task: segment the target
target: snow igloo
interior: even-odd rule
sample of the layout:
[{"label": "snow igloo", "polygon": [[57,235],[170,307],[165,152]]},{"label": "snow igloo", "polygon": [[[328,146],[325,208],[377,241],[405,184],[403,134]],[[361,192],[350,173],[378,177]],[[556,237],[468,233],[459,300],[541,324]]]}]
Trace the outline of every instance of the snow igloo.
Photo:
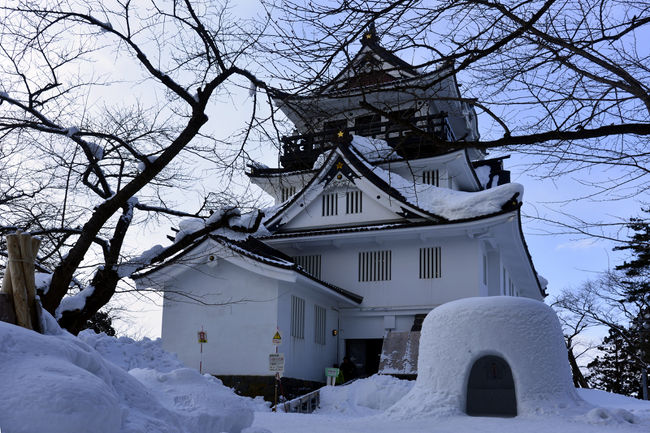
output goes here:
[{"label": "snow igloo", "polygon": [[430,312],[423,322],[419,349],[418,374],[414,388],[388,411],[397,414],[448,415],[464,413],[469,415],[510,417],[526,413],[539,413],[583,404],[574,388],[561,326],[553,310],[542,302],[526,298],[506,297],[483,297],[462,299],[445,304]]}]

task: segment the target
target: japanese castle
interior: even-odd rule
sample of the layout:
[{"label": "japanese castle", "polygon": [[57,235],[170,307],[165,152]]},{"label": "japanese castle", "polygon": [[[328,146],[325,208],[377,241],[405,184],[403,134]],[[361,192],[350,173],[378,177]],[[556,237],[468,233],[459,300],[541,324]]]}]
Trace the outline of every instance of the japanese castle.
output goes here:
[{"label": "japanese castle", "polygon": [[[283,137],[279,168],[271,168],[252,162],[247,177],[276,201],[274,207],[247,214],[216,212],[209,220],[184,221],[175,237],[180,251],[136,276],[138,287],[153,287],[165,292],[162,331],[163,346],[190,366],[219,377],[248,394],[262,394],[262,384],[272,383],[273,374],[269,370],[269,354],[276,352],[272,340],[277,330],[282,335],[279,350],[284,356],[284,377],[297,383],[324,383],[326,370],[349,356],[361,376],[380,372],[407,376],[417,374],[417,344],[422,320],[429,311],[447,302],[466,297],[517,296],[543,300],[546,281],[535,272],[521,229],[522,186],[510,182],[510,174],[503,166],[504,158],[489,159],[484,151],[463,144],[479,140],[476,112],[462,98],[450,64],[425,74],[381,46],[372,27],[363,37],[360,51],[334,79],[309,95],[279,95],[274,102],[295,126],[295,135]],[[199,350],[197,331],[206,331],[208,341]],[[226,225],[211,230],[210,223],[219,220]]]}]

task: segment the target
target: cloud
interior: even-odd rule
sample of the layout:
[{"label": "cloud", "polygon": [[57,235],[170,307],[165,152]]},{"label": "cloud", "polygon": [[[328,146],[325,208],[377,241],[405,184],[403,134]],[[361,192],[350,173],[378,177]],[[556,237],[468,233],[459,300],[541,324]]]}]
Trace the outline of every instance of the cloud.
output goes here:
[{"label": "cloud", "polygon": [[577,240],[563,243],[556,246],[556,250],[566,249],[575,250],[580,250],[592,248],[597,246],[597,240],[588,238]]}]

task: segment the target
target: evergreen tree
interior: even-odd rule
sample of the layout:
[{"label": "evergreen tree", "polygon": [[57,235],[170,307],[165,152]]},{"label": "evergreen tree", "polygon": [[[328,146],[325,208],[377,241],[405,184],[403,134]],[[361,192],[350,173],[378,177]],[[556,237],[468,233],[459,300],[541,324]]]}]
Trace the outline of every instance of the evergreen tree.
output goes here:
[{"label": "evergreen tree", "polygon": [[638,389],[636,372],[633,371],[632,364],[629,360],[630,345],[619,330],[611,327],[608,334],[603,340],[602,344],[597,347],[602,353],[586,366],[592,373],[587,378],[591,385],[596,388],[620,394],[629,395],[634,395]]},{"label": "evergreen tree", "polygon": [[[650,367],[650,222],[640,218],[632,218],[628,226],[634,233],[626,245],[614,248],[618,250],[628,250],[633,254],[631,259],[616,267],[617,271],[622,271],[625,277],[621,282],[623,289],[621,293],[622,298],[618,300],[630,320],[627,327],[611,326],[608,335],[599,347],[602,353],[587,366],[591,373],[588,379],[594,387],[635,397],[643,397],[641,381],[644,369]],[[643,211],[650,214],[650,208]]]},{"label": "evergreen tree", "polygon": [[116,332],[112,325],[112,319],[108,312],[104,311],[97,311],[86,323],[86,329],[91,329],[97,333],[103,332],[109,336],[115,336]]},{"label": "evergreen tree", "polygon": [[[650,305],[650,221],[639,218],[631,218],[628,226],[634,233],[628,242],[623,246],[616,247],[615,250],[629,250],[632,254],[632,259],[615,268],[622,271],[631,279],[626,282],[627,288],[627,302],[636,302],[643,306],[643,309],[647,309]],[[650,207],[643,212],[650,214]]]}]

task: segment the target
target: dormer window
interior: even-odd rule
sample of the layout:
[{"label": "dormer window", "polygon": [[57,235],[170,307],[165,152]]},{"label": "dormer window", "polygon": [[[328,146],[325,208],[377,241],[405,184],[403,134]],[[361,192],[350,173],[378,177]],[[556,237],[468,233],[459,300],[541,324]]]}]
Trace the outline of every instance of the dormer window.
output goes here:
[{"label": "dormer window", "polygon": [[415,123],[414,118],[415,120],[416,108],[411,108],[413,109],[408,109],[396,111],[391,112],[389,116],[389,121],[391,122],[391,126],[389,128],[390,131],[399,132],[408,131],[412,130]]}]

